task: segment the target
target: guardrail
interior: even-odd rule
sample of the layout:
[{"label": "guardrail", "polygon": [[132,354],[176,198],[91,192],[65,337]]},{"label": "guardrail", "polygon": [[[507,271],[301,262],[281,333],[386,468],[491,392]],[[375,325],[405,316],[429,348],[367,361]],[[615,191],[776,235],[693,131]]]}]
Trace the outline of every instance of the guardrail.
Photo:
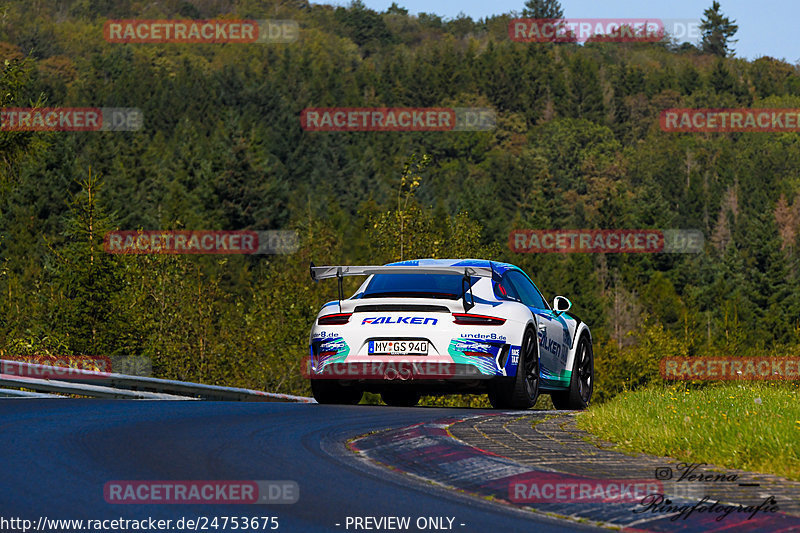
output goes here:
[{"label": "guardrail", "polygon": [[65,397],[54,394],[41,393],[10,389],[0,389],[0,398],[63,398]]},{"label": "guardrail", "polygon": [[[315,403],[311,398],[239,388],[218,386],[138,376],[45,365],[0,359],[0,387],[20,387],[39,392],[69,394],[101,398],[108,398],[188,400],[192,399],[234,401],[251,401]],[[65,379],[44,379],[35,375],[54,375]]]}]

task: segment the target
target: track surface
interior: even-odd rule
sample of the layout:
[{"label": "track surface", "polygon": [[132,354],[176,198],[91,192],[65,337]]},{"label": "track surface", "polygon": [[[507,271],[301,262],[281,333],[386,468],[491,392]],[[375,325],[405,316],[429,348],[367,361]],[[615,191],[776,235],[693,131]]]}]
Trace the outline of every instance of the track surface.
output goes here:
[{"label": "track surface", "polygon": [[[401,409],[372,406],[343,407],[273,403],[64,400],[0,400],[0,439],[4,459],[0,477],[0,518],[18,517],[36,521],[42,516],[52,519],[168,519],[235,516],[278,516],[280,532],[356,531],[345,527],[347,517],[411,516],[411,531],[418,531],[414,523],[418,517],[453,517],[453,532],[519,531],[556,531],[595,530],[587,526],[559,521],[452,493],[360,462],[343,444],[349,439],[367,432],[440,419],[482,414],[479,410],[441,409]],[[295,480],[300,486],[300,500],[292,505],[123,505],[106,503],[102,490],[106,482],[116,480]]]}]

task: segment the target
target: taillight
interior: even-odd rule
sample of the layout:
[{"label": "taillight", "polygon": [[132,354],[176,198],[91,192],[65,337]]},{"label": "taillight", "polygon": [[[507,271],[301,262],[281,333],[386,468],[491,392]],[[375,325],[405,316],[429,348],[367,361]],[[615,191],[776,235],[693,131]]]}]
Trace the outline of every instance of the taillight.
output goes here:
[{"label": "taillight", "polygon": [[476,357],[492,357],[492,354],[483,352],[468,351],[464,351],[462,352],[465,356]]},{"label": "taillight", "polygon": [[349,320],[352,313],[338,313],[336,314],[330,314],[319,317],[317,321],[318,325],[342,325],[348,323]]},{"label": "taillight", "polygon": [[502,318],[488,316],[475,314],[463,313],[453,313],[454,320],[455,324],[462,325],[473,325],[496,326],[503,325],[506,320]]}]

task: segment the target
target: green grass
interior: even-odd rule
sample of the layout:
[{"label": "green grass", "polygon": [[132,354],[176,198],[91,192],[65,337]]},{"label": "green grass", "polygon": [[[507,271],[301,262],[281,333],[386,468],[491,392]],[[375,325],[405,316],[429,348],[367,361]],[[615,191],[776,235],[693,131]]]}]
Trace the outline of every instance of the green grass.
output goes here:
[{"label": "green grass", "polygon": [[774,474],[800,481],[800,404],[797,400],[800,385],[793,383],[740,382],[716,384],[700,389],[684,385],[664,386],[620,394],[608,402],[591,408],[578,416],[578,426],[604,439],[617,443],[617,449],[626,452],[641,452],[672,457],[689,462],[704,462],[726,467]]}]

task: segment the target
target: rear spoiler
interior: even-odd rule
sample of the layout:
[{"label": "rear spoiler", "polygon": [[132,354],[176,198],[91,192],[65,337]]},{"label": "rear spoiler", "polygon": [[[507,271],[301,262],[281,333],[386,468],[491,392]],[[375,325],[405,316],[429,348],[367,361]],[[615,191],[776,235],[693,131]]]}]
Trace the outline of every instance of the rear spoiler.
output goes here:
[{"label": "rear spoiler", "polygon": [[[380,274],[418,274],[441,275],[452,275],[463,276],[462,287],[462,296],[465,312],[475,305],[471,287],[468,281],[470,277],[485,277],[500,281],[500,276],[495,270],[491,262],[489,267],[469,266],[431,266],[397,265],[324,266],[315,266],[313,262],[309,266],[311,278],[316,282],[323,279],[337,278],[338,282],[340,309],[343,298],[342,280],[344,276],[354,276]],[[467,300],[467,287],[469,287],[470,301]]]}]

